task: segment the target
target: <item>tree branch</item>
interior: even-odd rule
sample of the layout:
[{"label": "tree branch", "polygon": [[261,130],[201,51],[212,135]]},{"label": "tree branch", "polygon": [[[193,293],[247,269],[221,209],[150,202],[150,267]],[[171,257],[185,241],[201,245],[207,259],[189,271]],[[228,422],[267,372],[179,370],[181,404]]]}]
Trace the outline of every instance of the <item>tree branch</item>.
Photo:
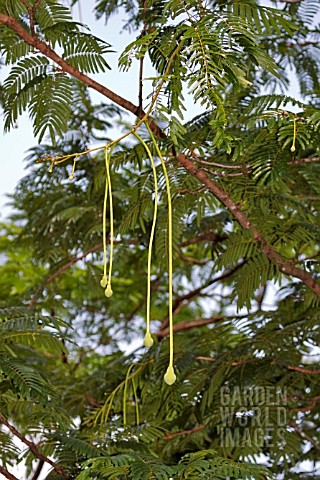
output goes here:
[{"label": "tree branch", "polygon": [[319,42],[315,41],[306,41],[304,42],[286,42],[286,47],[291,48],[298,47],[315,46],[319,45]]},{"label": "tree branch", "polygon": [[37,290],[33,296],[29,304],[28,309],[32,309],[42,291],[55,279],[76,263],[80,261],[90,254],[99,250],[102,248],[102,243],[99,243],[90,248],[77,257],[72,258],[72,259],[61,267],[55,272],[48,277]]},{"label": "tree branch", "polygon": [[40,460],[34,473],[31,480],[38,480],[39,477],[41,473],[42,469],[44,465],[44,461],[42,460]]},{"label": "tree branch", "polygon": [[306,271],[296,267],[292,262],[286,260],[268,244],[266,240],[260,232],[250,221],[246,215],[236,203],[230,198],[228,194],[217,185],[214,181],[210,179],[206,172],[201,169],[199,169],[191,159],[187,158],[185,154],[181,153],[176,156],[177,158],[190,174],[196,178],[209,189],[232,214],[238,222],[243,228],[252,232],[254,240],[261,246],[261,249],[268,259],[276,264],[281,272],[299,279],[311,290],[318,296],[320,297],[320,284]]},{"label": "tree branch", "polygon": [[189,435],[196,432],[203,430],[206,428],[206,424],[202,424],[202,425],[197,426],[189,430],[185,430],[183,431],[177,432],[170,434],[169,433],[164,436],[163,439],[164,440],[169,440],[175,438],[179,436]]},{"label": "tree branch", "polygon": [[315,375],[320,374],[320,369],[315,369],[313,370],[302,367],[291,366],[287,366],[288,369],[291,370],[297,371],[306,374],[310,374]]},{"label": "tree branch", "polygon": [[[89,87],[95,90],[116,104],[140,118],[145,117],[145,112],[140,108],[128,100],[122,97],[72,66],[61,57],[45,42],[39,39],[38,37],[30,35],[20,23],[13,17],[0,13],[0,24],[6,26],[11,29],[23,40],[28,44],[36,49],[48,58],[52,60],[65,72],[76,78]],[[154,133],[158,136],[163,136],[163,132],[160,128],[154,121],[150,119],[149,123]]]},{"label": "tree branch", "polygon": [[[197,327],[204,326],[212,323],[216,323],[224,318],[223,316],[216,316],[218,317],[214,317],[203,319],[197,319],[192,321],[182,322],[179,323],[173,326],[173,330],[175,334],[177,332],[179,331],[183,331]],[[161,328],[156,334],[156,335],[159,339],[165,337],[169,335],[169,327],[165,328]]]},{"label": "tree branch", "polygon": [[182,253],[179,253],[179,257],[180,257],[182,261],[196,265],[202,266],[213,260],[211,258],[207,258],[197,259],[193,257],[183,255]]},{"label": "tree branch", "polygon": [[102,249],[103,244],[99,243],[90,248],[77,257],[72,258],[69,262],[65,264],[59,269],[50,276],[47,279],[43,287],[44,288],[56,278],[59,276],[76,263],[87,257],[90,253],[93,253],[101,249]]},{"label": "tree branch", "polygon": [[190,245],[199,243],[203,241],[219,242],[224,240],[228,238],[228,236],[226,235],[219,235],[215,234],[212,230],[207,230],[202,234],[185,241],[180,244],[180,247],[185,247]]},{"label": "tree branch", "polygon": [[307,412],[311,410],[317,406],[320,401],[320,396],[316,396],[307,400],[312,402],[304,407],[303,407],[292,409],[289,411],[296,412]]},{"label": "tree branch", "polygon": [[[173,304],[173,315],[181,311],[182,307],[191,300],[195,297],[200,295],[203,290],[224,279],[227,278],[237,271],[244,263],[244,261],[235,266],[233,269],[225,271],[222,275],[211,280],[210,280],[203,285],[176,298]],[[162,337],[161,332],[166,329],[166,328],[169,323],[169,316],[166,316],[163,320],[161,326],[157,335]],[[175,326],[178,327],[179,324]]]},{"label": "tree branch", "polygon": [[[44,455],[40,453],[35,443],[30,441],[17,431],[16,428],[6,421],[6,419],[0,414],[0,422],[8,428],[12,434],[21,440],[29,448],[36,458],[45,462],[51,465],[56,472],[63,477],[69,478],[68,473],[63,470],[59,465]],[[6,477],[9,478],[15,479],[15,477]]]},{"label": "tree branch", "polygon": [[12,474],[10,472],[0,465],[0,473],[5,477],[10,480],[20,480]]},{"label": "tree branch", "polygon": [[316,450],[320,450],[320,445],[303,431],[296,423],[292,421],[290,424],[299,435],[299,436],[313,445],[313,446]]},{"label": "tree branch", "polygon": [[304,158],[293,160],[289,162],[288,163],[288,164],[293,165],[305,164],[310,163],[316,163],[320,161],[320,157],[312,157],[308,158]]},{"label": "tree branch", "polygon": [[[212,192],[217,199],[231,212],[242,228],[250,230],[252,232],[254,239],[261,247],[268,259],[276,264],[281,272],[299,279],[311,290],[318,296],[320,296],[320,284],[306,271],[296,267],[292,262],[287,261],[277,252],[268,243],[259,231],[249,220],[246,215],[236,203],[211,179],[203,169],[199,169],[192,160],[182,153],[175,156],[179,162],[190,174],[196,178]],[[145,116],[145,112],[133,103],[122,97],[78,70],[63,59],[46,43],[35,36],[30,35],[20,23],[13,17],[0,13],[0,24],[4,25],[16,32],[18,36],[28,44],[59,65],[63,71],[73,76],[89,87],[97,91],[121,107],[134,114],[141,119]],[[162,138],[165,136],[160,127],[150,118],[148,120],[150,127],[155,135]],[[284,0],[288,3],[297,3],[301,0]]]}]

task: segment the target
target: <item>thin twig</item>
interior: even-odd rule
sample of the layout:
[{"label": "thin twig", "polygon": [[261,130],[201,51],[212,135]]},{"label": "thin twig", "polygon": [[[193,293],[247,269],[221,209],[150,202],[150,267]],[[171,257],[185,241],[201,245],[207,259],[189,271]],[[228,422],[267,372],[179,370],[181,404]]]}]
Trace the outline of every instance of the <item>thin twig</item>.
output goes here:
[{"label": "thin twig", "polygon": [[291,370],[297,371],[302,373],[307,374],[315,375],[320,374],[320,369],[313,369],[313,370],[302,367],[291,366],[287,366],[288,369]]},{"label": "thin twig", "polygon": [[[144,55],[140,58],[139,65],[139,86],[138,101],[138,105],[141,110],[143,109],[143,80],[144,60]],[[142,0],[141,2],[142,4],[144,16],[144,20],[143,27],[141,31],[141,37],[143,37],[147,32],[147,22],[145,17],[147,12],[147,0]]]},{"label": "thin twig", "polygon": [[45,463],[43,460],[40,460],[34,473],[31,480],[37,480],[39,477],[41,473],[43,467]]},{"label": "thin twig", "polygon": [[[224,319],[224,317],[222,316],[215,316],[217,317],[213,317],[204,319],[197,319],[192,321],[182,322],[179,323],[173,326],[173,330],[175,334],[177,332],[179,331],[183,331],[194,328],[203,326],[208,325],[212,323],[216,323]],[[155,335],[159,338],[163,338],[169,335],[169,328],[159,330]]]},{"label": "thin twig", "polygon": [[10,480],[20,480],[12,474],[10,472],[0,465],[0,473],[5,477]]},{"label": "thin twig", "polygon": [[29,304],[28,309],[32,309],[35,304],[41,293],[52,281],[63,273],[79,261],[83,260],[86,257],[91,253],[94,253],[102,248],[102,243],[99,243],[90,248],[77,257],[72,258],[70,261],[65,264],[55,272],[48,277],[37,290],[33,296]]},{"label": "thin twig", "polygon": [[296,159],[289,162],[287,163],[290,165],[295,165],[311,163],[316,163],[320,161],[320,157],[309,157],[311,158],[306,158]]},{"label": "thin twig", "polygon": [[[203,294],[203,290],[213,285],[218,282],[227,278],[237,271],[243,264],[245,262],[241,262],[232,269],[226,271],[218,277],[212,279],[207,282],[203,285],[176,298],[173,304],[173,314],[179,313],[185,304],[187,304],[194,298],[198,296]],[[161,326],[157,335],[161,334],[162,331],[165,330],[168,324],[169,320],[168,315],[162,320]]]},{"label": "thin twig", "polygon": [[194,158],[197,163],[210,166],[213,166],[225,169],[236,169],[240,170],[245,169],[250,169],[252,166],[249,164],[229,165],[219,163],[211,161],[208,161],[202,160],[198,158]]},{"label": "thin twig", "polygon": [[186,194],[196,195],[205,191],[206,189],[205,187],[201,187],[195,190],[185,189],[180,189],[176,192],[182,194],[188,193]]},{"label": "thin twig", "polygon": [[[41,453],[35,443],[34,443],[26,438],[13,426],[8,422],[6,420],[1,414],[0,417],[0,422],[8,428],[12,434],[21,440],[29,448],[36,458],[45,462],[52,466],[55,471],[60,475],[65,478],[69,478],[69,475],[56,463]],[[14,478],[16,477],[11,477]]]},{"label": "thin twig", "polygon": [[320,396],[316,396],[307,400],[312,402],[304,407],[301,407],[293,409],[292,409],[289,411],[296,412],[307,412],[311,410],[317,406],[320,401]]},{"label": "thin twig", "polygon": [[227,235],[218,235],[211,230],[207,230],[207,231],[197,236],[185,241],[180,244],[180,247],[187,247],[187,246],[199,243],[203,241],[210,241],[216,243],[220,242],[227,239]]},{"label": "thin twig", "polygon": [[211,258],[196,259],[196,258],[188,256],[186,256],[181,253],[179,253],[179,257],[185,262],[201,266],[206,264],[212,260]]},{"label": "thin twig", "polygon": [[290,424],[299,435],[299,436],[305,440],[306,440],[312,444],[315,449],[320,450],[320,445],[312,438],[305,433],[295,422],[291,421]]},{"label": "thin twig", "polygon": [[181,432],[170,433],[166,434],[163,438],[163,440],[169,440],[180,436],[189,435],[196,432],[203,430],[206,428],[206,424],[202,424],[202,425],[197,426],[189,430],[179,431]]}]

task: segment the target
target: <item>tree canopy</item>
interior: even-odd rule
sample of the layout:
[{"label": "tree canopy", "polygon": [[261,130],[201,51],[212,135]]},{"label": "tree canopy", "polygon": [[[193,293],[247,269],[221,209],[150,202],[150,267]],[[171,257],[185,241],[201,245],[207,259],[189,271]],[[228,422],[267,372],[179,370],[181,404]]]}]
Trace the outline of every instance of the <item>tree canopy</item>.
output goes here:
[{"label": "tree canopy", "polygon": [[[91,1],[96,16],[111,24],[114,14],[123,15],[133,40],[119,56],[119,70],[126,71],[137,64],[138,99],[135,103],[99,82],[95,74],[111,69],[108,57],[113,50],[114,34],[106,28],[106,38],[99,38],[85,25],[75,20],[67,2],[52,0],[0,0],[0,47],[4,64],[11,67],[0,91],[6,131],[14,127],[21,114],[27,111],[39,144],[28,153],[28,171],[11,197],[12,217],[1,224],[0,355],[0,474],[14,480],[14,465],[24,459],[29,479],[43,478],[43,465],[51,468],[45,479],[98,479],[309,479],[316,474],[303,472],[304,459],[316,469],[319,452],[319,346],[320,135],[319,0],[286,0],[265,4],[256,0],[155,0]],[[293,80],[299,85],[296,98],[286,95]],[[100,93],[101,102],[92,101],[90,89]],[[192,117],[191,101],[201,113]],[[147,64],[155,75],[145,79]],[[111,135],[117,125],[118,137]]]}]

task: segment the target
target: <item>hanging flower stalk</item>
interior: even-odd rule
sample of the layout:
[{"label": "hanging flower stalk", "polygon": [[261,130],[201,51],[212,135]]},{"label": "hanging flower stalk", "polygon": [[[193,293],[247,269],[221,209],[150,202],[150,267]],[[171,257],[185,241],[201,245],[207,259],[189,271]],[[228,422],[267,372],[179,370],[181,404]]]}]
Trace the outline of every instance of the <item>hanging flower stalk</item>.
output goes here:
[{"label": "hanging flower stalk", "polygon": [[158,200],[158,186],[156,169],[152,154],[148,146],[144,140],[135,132],[132,132],[135,136],[141,143],[144,147],[147,153],[151,163],[153,173],[154,185],[154,207],[153,218],[149,241],[148,251],[147,274],[147,297],[146,320],[146,333],[144,339],[144,344],[146,347],[150,347],[154,344],[150,331],[150,321],[151,287],[151,264],[153,243],[154,239],[157,216]]},{"label": "hanging flower stalk", "polygon": [[74,179],[74,175],[76,163],[78,159],[77,156],[74,158],[71,174],[69,176],[69,180],[73,180]]},{"label": "hanging flower stalk", "polygon": [[[111,286],[112,276],[113,248],[114,235],[113,214],[112,187],[111,183],[110,170],[110,160],[111,152],[109,152],[109,144],[105,148],[105,155],[106,177],[105,190],[103,208],[103,241],[104,263],[104,271],[103,276],[100,283],[103,288],[105,288],[105,293],[106,297],[111,297],[113,293]],[[109,272],[107,277],[107,246],[106,223],[106,219],[107,205],[108,195],[109,197],[110,227],[110,249]]]},{"label": "hanging flower stalk", "polygon": [[[144,346],[149,347],[153,346],[153,341],[150,330],[151,290],[151,269],[152,251],[155,233],[158,205],[158,185],[155,165],[151,151],[147,144],[136,132],[137,128],[143,123],[145,123],[151,139],[160,160],[165,179],[166,185],[168,208],[168,271],[169,283],[168,287],[169,299],[168,305],[169,313],[169,364],[166,372],[164,376],[164,380],[168,385],[172,385],[176,379],[173,364],[173,351],[174,347],[173,334],[173,285],[172,276],[173,272],[172,237],[172,207],[170,185],[168,174],[164,160],[158,145],[148,123],[148,111],[144,118],[139,120],[137,124],[128,132],[103,147],[96,147],[88,151],[64,156],[60,158],[50,158],[39,159],[39,162],[44,161],[51,160],[49,172],[52,172],[54,165],[62,163],[73,157],[74,159],[72,171],[68,179],[73,180],[76,163],[79,157],[88,153],[99,150],[103,148],[105,152],[106,179],[103,207],[103,264],[104,262],[103,274],[100,284],[105,290],[106,297],[111,297],[113,293],[111,284],[112,280],[114,229],[113,206],[111,178],[110,173],[110,159],[113,148],[124,138],[132,134],[141,142],[147,153],[151,163],[153,174],[155,194],[153,218],[148,248],[147,285],[146,333],[144,339]],[[106,221],[108,197],[109,197],[110,227],[110,251],[109,270],[107,275],[107,244]],[[154,100],[158,97],[159,91],[157,91]]]},{"label": "hanging flower stalk", "polygon": [[167,194],[168,208],[168,270],[169,284],[168,288],[169,292],[169,301],[168,305],[169,311],[169,365],[163,379],[168,385],[172,385],[176,381],[176,376],[174,372],[173,361],[173,351],[174,347],[173,334],[173,284],[172,280],[173,272],[172,245],[172,208],[170,184],[165,162],[155,138],[147,122],[145,122],[151,138],[161,163],[162,168],[165,178]]},{"label": "hanging flower stalk", "polygon": [[296,122],[296,115],[294,115],[293,120],[293,139],[291,149],[290,147],[291,152],[295,152],[296,148],[296,137],[297,133]]}]

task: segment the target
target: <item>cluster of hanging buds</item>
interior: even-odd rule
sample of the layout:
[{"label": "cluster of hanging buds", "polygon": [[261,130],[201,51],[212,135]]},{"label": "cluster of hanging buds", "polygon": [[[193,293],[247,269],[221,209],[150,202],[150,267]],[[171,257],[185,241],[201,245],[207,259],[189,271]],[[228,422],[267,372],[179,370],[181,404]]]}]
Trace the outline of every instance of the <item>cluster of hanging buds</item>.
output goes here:
[{"label": "cluster of hanging buds", "polygon": [[[110,171],[110,160],[111,153],[107,145],[105,149],[106,182],[105,186],[105,190],[103,208],[103,244],[104,266],[104,270],[100,285],[105,289],[105,293],[106,297],[110,297],[114,294],[111,287],[112,275],[113,249],[114,234],[113,221],[113,210],[112,189]],[[106,219],[107,205],[108,195],[109,197],[110,225],[110,250],[109,271],[107,277],[107,246],[106,223]]]},{"label": "cluster of hanging buds", "polygon": [[[104,265],[102,278],[100,282],[101,287],[105,289],[105,296],[110,298],[113,294],[112,287],[112,277],[114,230],[113,205],[112,188],[110,169],[110,161],[112,152],[115,145],[123,138],[131,134],[133,134],[144,147],[150,161],[153,173],[154,189],[154,207],[153,218],[148,249],[147,274],[147,296],[146,319],[146,331],[144,339],[144,347],[151,348],[154,342],[150,332],[151,288],[151,272],[152,252],[157,218],[158,204],[158,197],[159,193],[158,188],[157,174],[154,160],[150,149],[147,144],[136,131],[138,126],[144,122],[141,120],[138,125],[121,137],[105,146],[91,149],[84,152],[57,157],[47,157],[39,159],[37,162],[50,161],[49,173],[52,173],[54,166],[67,161],[73,158],[73,165],[69,180],[73,180],[75,171],[76,163],[79,157],[93,151],[104,149],[105,155],[106,180],[103,207],[103,251]],[[165,162],[159,147],[146,119],[144,121],[158,157],[160,161],[166,184],[168,211],[168,288],[169,298],[168,302],[169,316],[169,364],[166,372],[164,376],[164,380],[168,385],[172,385],[176,379],[173,364],[173,316],[172,311],[173,297],[172,266],[173,262],[172,255],[172,209],[170,184]],[[109,261],[109,268],[107,274],[107,230],[106,225],[107,209],[109,203],[110,229],[109,242],[110,246]]]},{"label": "cluster of hanging buds", "polygon": [[[110,164],[111,152],[106,145],[105,150],[106,180],[103,210],[103,239],[104,261],[104,269],[102,278],[100,284],[105,290],[105,295],[109,298],[113,293],[111,286],[113,249],[114,232],[113,223],[113,214],[112,193],[110,171]],[[147,128],[161,164],[166,184],[168,211],[168,271],[169,283],[168,287],[169,295],[169,300],[168,304],[169,310],[169,365],[163,379],[168,385],[172,385],[176,379],[173,364],[173,319],[172,310],[173,298],[172,269],[172,210],[170,186],[169,178],[164,160],[158,145],[147,122],[144,122]],[[150,348],[154,343],[150,332],[151,276],[151,271],[152,251],[156,225],[158,206],[158,185],[156,169],[153,156],[147,144],[135,130],[130,131],[144,147],[150,160],[153,173],[154,189],[154,205],[153,218],[148,249],[147,272],[147,296],[146,319],[146,331],[144,339],[144,343],[145,347]],[[109,271],[107,276],[107,247],[106,218],[108,198],[109,196],[110,228],[110,250]]]}]

